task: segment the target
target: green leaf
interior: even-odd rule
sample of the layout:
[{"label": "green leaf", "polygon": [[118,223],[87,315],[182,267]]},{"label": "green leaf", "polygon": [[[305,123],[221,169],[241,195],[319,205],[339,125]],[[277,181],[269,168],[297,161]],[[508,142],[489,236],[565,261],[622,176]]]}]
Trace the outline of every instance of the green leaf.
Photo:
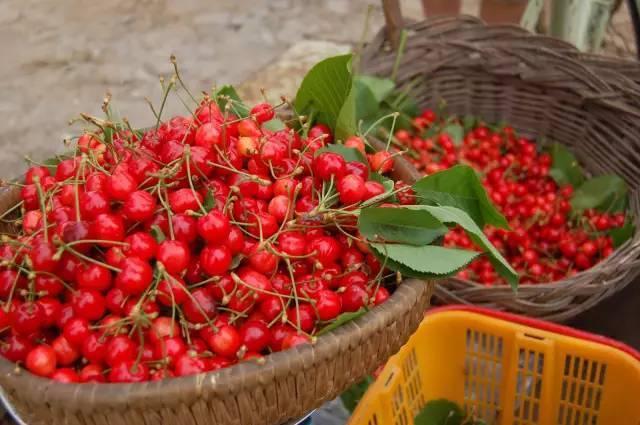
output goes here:
[{"label": "green leaf", "polygon": [[465,115],[462,120],[462,124],[465,131],[466,132],[470,131],[476,127],[478,123],[478,119],[474,116],[470,115]]},{"label": "green leaf", "polygon": [[344,140],[357,133],[357,121],[358,117],[357,113],[356,100],[357,94],[355,88],[352,88],[344,102],[336,121],[335,128],[335,138],[339,140]]},{"label": "green leaf", "polygon": [[155,224],[151,226],[151,234],[156,241],[157,243],[161,243],[166,240],[166,237],[164,233],[160,227],[156,224]]},{"label": "green leaf", "polygon": [[424,209],[432,214],[436,218],[443,223],[458,225],[463,228],[475,244],[482,248],[489,256],[489,260],[500,275],[505,278],[514,290],[518,287],[518,274],[488,239],[484,234],[482,230],[466,212],[459,208],[448,206],[431,206],[423,205],[421,206],[406,206],[409,208]]},{"label": "green leaf", "polygon": [[552,159],[552,165],[549,171],[549,173],[559,186],[571,185],[578,188],[584,181],[585,177],[575,156],[567,149],[562,145],[558,143],[555,143],[548,149]]},{"label": "green leaf", "polygon": [[387,268],[401,273],[405,276],[422,279],[442,278],[453,275],[473,261],[481,253],[430,245],[419,246],[399,244],[370,243],[374,253]]},{"label": "green leaf", "polygon": [[228,102],[230,102],[230,111],[239,117],[244,118],[248,117],[250,110],[241,100],[235,89],[232,85],[224,85],[214,92],[214,98],[220,109],[224,111]]},{"label": "green leaf", "polygon": [[320,149],[315,152],[315,157],[325,152],[330,152],[335,153],[343,157],[345,161],[350,162],[360,162],[368,166],[369,164],[365,156],[358,150],[354,148],[350,148],[343,145],[337,144],[330,144]]},{"label": "green leaf", "polygon": [[364,307],[354,312],[349,312],[343,313],[336,317],[336,319],[326,326],[320,330],[316,335],[319,336],[325,334],[342,326],[343,325],[360,317],[367,313],[368,309],[364,308]]},{"label": "green leaf", "polygon": [[427,211],[402,208],[363,208],[358,219],[358,228],[364,236],[373,241],[378,240],[415,245],[427,245],[447,233],[448,228]]},{"label": "green leaf", "polygon": [[369,87],[358,80],[354,78],[352,92],[355,97],[354,101],[355,111],[355,123],[368,118],[377,119],[380,117],[380,101],[376,99],[375,95]]},{"label": "green leaf", "polygon": [[341,400],[344,406],[350,413],[354,412],[358,404],[366,392],[369,387],[375,380],[370,376],[368,376],[359,382],[354,384],[345,391],[340,395]]},{"label": "green leaf", "polygon": [[571,201],[571,205],[574,210],[579,211],[587,209],[596,209],[608,212],[619,212],[625,210],[627,203],[628,188],[624,180],[616,175],[602,175],[590,179],[586,181],[574,191]]},{"label": "green leaf", "polygon": [[623,226],[621,227],[614,228],[608,231],[608,235],[612,238],[615,249],[623,244],[632,237],[635,231],[635,227],[632,221],[628,217],[627,220]]},{"label": "green leaf", "polygon": [[448,133],[452,140],[455,146],[460,146],[464,139],[464,133],[465,133],[464,129],[460,124],[456,123],[450,123],[442,130],[444,133]]},{"label": "green leaf", "polygon": [[204,209],[208,212],[212,210],[216,205],[216,200],[213,191],[210,189],[208,189],[206,195],[204,199],[203,204]]},{"label": "green leaf", "polygon": [[464,425],[465,413],[456,403],[443,399],[428,401],[426,404],[414,420],[414,425]]},{"label": "green leaf", "polygon": [[390,79],[364,75],[358,75],[354,77],[354,83],[363,86],[367,87],[373,95],[374,98],[377,103],[380,103],[388,97],[393,91],[395,87],[395,83]]},{"label": "green leaf", "polygon": [[[338,118],[352,89],[352,77],[350,66],[352,55],[348,54],[328,58],[315,65],[305,76],[300,87],[297,92],[294,106],[298,114],[307,114],[312,110],[317,111],[317,120],[335,130]],[[353,112],[347,107],[343,113],[343,120],[348,119],[347,115],[353,113],[353,128],[355,128],[355,100],[352,96],[353,106]]]},{"label": "green leaf", "polygon": [[509,229],[508,222],[491,202],[481,182],[476,173],[471,167],[463,165],[457,165],[446,170],[424,177],[413,185],[417,200],[422,204],[431,205],[435,204],[456,207],[465,211],[482,227],[487,224],[500,228]]},{"label": "green leaf", "polygon": [[281,120],[277,118],[275,118],[262,124],[262,128],[274,132],[286,129],[287,128],[285,123]]}]

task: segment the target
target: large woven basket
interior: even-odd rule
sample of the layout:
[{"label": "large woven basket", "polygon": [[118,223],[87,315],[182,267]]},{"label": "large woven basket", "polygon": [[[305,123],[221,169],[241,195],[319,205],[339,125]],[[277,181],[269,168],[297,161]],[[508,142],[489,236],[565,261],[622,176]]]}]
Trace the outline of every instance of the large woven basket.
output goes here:
[{"label": "large woven basket", "polygon": [[[444,99],[449,113],[477,116],[489,122],[507,121],[524,135],[541,140],[561,142],[570,149],[588,172],[594,175],[612,173],[624,178],[632,190],[630,206],[639,230],[640,206],[640,109],[640,68],[637,64],[580,53],[565,42],[532,34],[513,26],[486,26],[476,18],[463,16],[458,18],[438,18],[406,25],[407,37],[395,81],[402,87],[419,80],[412,93],[422,107],[437,107]],[[489,286],[458,279],[449,279],[439,283],[433,295],[438,302],[472,304],[519,313],[554,321],[566,321],[622,289],[640,274],[640,234],[636,231],[632,238],[601,263],[568,279],[545,284],[525,284],[520,286],[516,295],[508,286]],[[397,40],[399,8],[396,1],[385,1],[385,7],[392,7],[386,27],[362,52],[361,73],[390,77],[397,55],[388,39]],[[617,74],[616,66],[625,72]]]},{"label": "large woven basket", "polygon": [[[381,365],[405,343],[420,323],[429,304],[434,283],[407,279],[395,291],[387,302],[374,308],[364,316],[318,338],[315,344],[299,346],[289,350],[266,356],[264,365],[248,362],[215,372],[140,384],[65,384],[31,375],[0,356],[0,385],[8,402],[22,420],[29,425],[225,425],[278,425],[300,416],[332,399]],[[19,189],[5,187],[0,190],[0,214],[19,202]],[[393,178],[414,180],[417,171],[404,159],[396,158]],[[9,418],[2,415],[0,405],[0,423],[11,423]]]}]

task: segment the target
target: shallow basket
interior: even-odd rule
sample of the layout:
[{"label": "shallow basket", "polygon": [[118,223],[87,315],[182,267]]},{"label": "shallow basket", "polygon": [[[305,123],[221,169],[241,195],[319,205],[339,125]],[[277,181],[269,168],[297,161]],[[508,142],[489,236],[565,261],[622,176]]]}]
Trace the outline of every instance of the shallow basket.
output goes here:
[{"label": "shallow basket", "polygon": [[[632,238],[599,264],[570,278],[545,284],[522,284],[516,294],[507,286],[490,286],[453,278],[439,282],[433,295],[439,303],[478,305],[561,322],[572,318],[622,289],[640,274],[640,198],[637,190],[640,185],[640,91],[635,76],[640,75],[640,65],[624,61],[624,74],[616,73],[615,66],[623,61],[582,54],[563,41],[531,34],[512,26],[485,26],[478,18],[462,17],[433,19],[406,25],[407,37],[397,71],[396,81],[400,87],[414,86],[410,93],[422,107],[436,108],[444,100],[448,114],[477,116],[488,122],[508,122],[521,134],[535,139],[562,143],[574,153],[587,172],[593,175],[612,173],[622,177],[631,189],[630,208],[635,220],[636,231]],[[387,39],[401,28],[390,25],[398,19],[388,19],[386,31],[382,31],[363,49],[361,61],[361,73],[388,77],[392,74],[397,55]],[[398,16],[397,1],[385,1],[385,8],[397,8],[388,16]]]},{"label": "shallow basket", "polygon": [[476,307],[450,306],[432,310],[406,345],[391,358],[375,382],[366,392],[348,425],[398,424],[413,425],[415,416],[428,401],[443,399],[453,401],[490,425],[539,424],[637,425],[640,417],[640,404],[636,401],[640,387],[640,353],[616,341],[548,322]]},{"label": "shallow basket", "polygon": [[[316,342],[266,356],[264,364],[248,362],[214,372],[139,384],[65,384],[32,375],[0,356],[0,384],[2,395],[21,420],[30,425],[156,425],[160,424],[193,425],[278,425],[299,417],[335,397],[381,365],[406,342],[419,325],[429,304],[434,284],[417,280],[403,281],[387,301],[361,317],[317,338]],[[0,214],[19,202],[19,189],[6,187],[0,189]],[[394,179],[414,179],[416,170],[403,159],[396,157]],[[3,417],[0,407],[0,423],[11,423],[8,416]]]}]

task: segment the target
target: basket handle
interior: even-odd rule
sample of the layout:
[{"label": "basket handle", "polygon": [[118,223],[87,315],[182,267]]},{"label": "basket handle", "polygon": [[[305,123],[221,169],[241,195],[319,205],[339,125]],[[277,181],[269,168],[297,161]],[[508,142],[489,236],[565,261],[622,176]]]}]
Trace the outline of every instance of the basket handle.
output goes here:
[{"label": "basket handle", "polygon": [[404,27],[404,19],[403,19],[399,0],[382,0],[382,3],[386,26],[385,26],[388,38],[393,49],[397,49],[399,46],[401,36],[401,32]]}]

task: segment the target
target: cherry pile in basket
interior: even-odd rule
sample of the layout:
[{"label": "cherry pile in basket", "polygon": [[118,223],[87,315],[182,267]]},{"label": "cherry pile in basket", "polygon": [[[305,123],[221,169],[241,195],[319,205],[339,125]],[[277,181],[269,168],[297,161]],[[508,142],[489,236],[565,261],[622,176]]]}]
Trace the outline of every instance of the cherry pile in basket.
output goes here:
[{"label": "cherry pile in basket", "polygon": [[[394,164],[389,151],[368,154],[369,165],[348,161],[332,151],[318,152],[334,137],[325,125],[313,125],[304,138],[287,127],[274,131],[261,126],[274,118],[274,107],[264,102],[253,107],[247,119],[239,119],[212,101],[204,101],[194,113],[195,118],[179,116],[146,131],[108,129],[82,135],[75,146],[75,153],[52,167],[34,165],[27,171],[21,191],[17,236],[4,236],[0,248],[0,354],[35,374],[64,382],[139,382],[214,370],[310,341],[342,314],[382,303],[391,295],[382,284],[384,277],[379,260],[370,253],[365,244],[355,242],[355,217],[348,212],[389,190],[380,182],[369,179],[370,168],[377,176],[389,172]],[[348,145],[365,153],[363,140],[354,136]],[[315,213],[326,206],[325,221]],[[105,121],[91,120],[105,128]]]},{"label": "cherry pile in basket", "polygon": [[[565,148],[557,144],[539,152],[534,141],[518,136],[511,126],[504,126],[494,129],[472,117],[450,118],[429,109],[411,121],[411,128],[395,131],[395,143],[408,149],[408,157],[419,170],[427,176],[463,163],[478,171],[490,199],[507,220],[510,230],[488,227],[485,232],[491,242],[520,274],[522,283],[541,283],[559,280],[591,267],[610,255],[615,247],[630,236],[632,227],[625,214],[627,187],[618,176],[603,176],[587,180],[572,154]],[[479,282],[488,285],[504,283],[486,258],[481,258],[459,273],[458,278]],[[470,248],[474,244],[464,232],[457,230],[445,235],[445,246]]]}]

